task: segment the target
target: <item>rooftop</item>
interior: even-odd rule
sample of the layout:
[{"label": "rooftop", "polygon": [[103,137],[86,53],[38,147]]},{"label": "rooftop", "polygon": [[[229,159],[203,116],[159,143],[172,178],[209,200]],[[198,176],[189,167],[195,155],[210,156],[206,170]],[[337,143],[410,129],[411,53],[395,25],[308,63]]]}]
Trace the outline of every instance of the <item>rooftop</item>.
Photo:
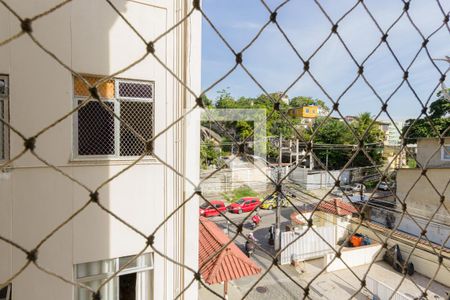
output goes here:
[{"label": "rooftop", "polygon": [[213,222],[201,217],[199,227],[199,266],[201,275],[204,281],[209,284],[219,283],[257,274],[261,272],[261,268],[259,267],[250,259],[232,242],[230,243],[229,237]]}]

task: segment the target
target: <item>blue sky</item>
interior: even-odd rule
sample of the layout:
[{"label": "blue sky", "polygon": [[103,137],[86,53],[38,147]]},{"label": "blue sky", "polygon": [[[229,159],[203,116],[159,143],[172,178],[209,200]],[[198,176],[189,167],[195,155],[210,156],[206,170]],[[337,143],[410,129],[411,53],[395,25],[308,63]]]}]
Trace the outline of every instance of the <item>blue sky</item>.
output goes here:
[{"label": "blue sky", "polygon": [[[303,65],[275,25],[270,24],[253,45],[244,52],[243,59],[245,65],[268,92],[283,91],[292,83],[303,70]],[[269,13],[259,0],[203,0],[203,9],[233,48],[238,52],[253,38],[269,18]],[[301,55],[305,58],[309,57],[331,31],[331,25],[313,0],[292,0],[278,11],[277,20]],[[332,98],[336,99],[357,76],[357,68],[335,34],[334,34],[318,53],[310,61],[310,71]],[[361,62],[376,46],[380,40],[381,34],[363,7],[360,5],[339,23],[338,31],[357,61]],[[203,20],[202,73],[202,88],[205,89],[229,70],[234,65],[234,56],[225,46],[207,23]],[[384,43],[365,64],[364,72],[368,80],[383,99],[387,98],[402,81],[403,73]],[[422,39],[405,15],[389,33],[388,42],[402,65],[406,68],[420,48]],[[376,114],[382,105],[361,77],[356,83],[340,100],[340,109],[346,115],[354,115],[366,111]],[[409,71],[409,80],[421,100],[426,101],[439,80],[440,76],[423,49]],[[428,35],[438,28],[445,17],[434,0],[412,0],[409,11],[412,19],[424,35]],[[240,67],[207,94],[212,98],[216,98],[218,90],[227,88],[234,97],[244,96],[253,97],[263,93]],[[396,121],[419,116],[421,108],[418,101],[405,83],[389,101],[388,111]],[[384,31],[388,28],[402,12],[403,4],[401,0],[365,0],[364,2]],[[313,81],[309,75],[305,75],[286,93],[290,96],[308,96],[321,99],[330,104],[328,98]],[[445,26],[429,39],[428,48],[432,58],[441,58],[450,54],[450,34]],[[319,1],[334,22],[355,4],[355,0]],[[450,9],[450,0],[440,0],[443,9],[447,14]],[[282,1],[266,0],[267,4],[273,9]],[[444,71],[447,67],[447,63],[436,61],[437,66]],[[382,114],[379,119],[387,119],[386,115]]]}]

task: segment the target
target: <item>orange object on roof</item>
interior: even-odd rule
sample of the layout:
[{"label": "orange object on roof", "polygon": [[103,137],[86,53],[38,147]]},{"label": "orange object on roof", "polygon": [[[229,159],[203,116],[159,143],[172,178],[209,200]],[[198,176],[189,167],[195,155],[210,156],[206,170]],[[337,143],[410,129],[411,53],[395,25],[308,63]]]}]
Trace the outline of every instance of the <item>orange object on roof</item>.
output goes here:
[{"label": "orange object on roof", "polygon": [[350,240],[350,244],[351,243],[353,247],[358,247],[362,245],[363,238],[362,236],[352,235]]},{"label": "orange object on roof", "polygon": [[250,259],[232,242],[222,250],[222,247],[231,241],[217,225],[203,217],[200,217],[199,232],[199,263],[200,273],[205,282],[209,284],[215,284],[261,273],[261,269]]},{"label": "orange object on roof", "polygon": [[318,205],[318,210],[340,216],[351,215],[358,212],[355,207],[351,204],[339,199],[333,198],[335,199],[323,201]]}]

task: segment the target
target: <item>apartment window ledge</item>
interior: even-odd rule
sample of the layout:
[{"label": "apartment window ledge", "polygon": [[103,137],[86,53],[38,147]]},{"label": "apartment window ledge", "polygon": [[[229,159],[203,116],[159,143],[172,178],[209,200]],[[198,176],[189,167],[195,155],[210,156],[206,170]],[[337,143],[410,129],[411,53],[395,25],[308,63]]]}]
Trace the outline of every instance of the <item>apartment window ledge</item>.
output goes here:
[{"label": "apartment window ledge", "polygon": [[[120,157],[109,158],[99,157],[74,157],[68,161],[70,166],[75,165],[128,165],[136,161],[139,157],[130,157],[132,158]],[[152,157],[145,157],[139,161],[137,165],[160,164],[161,164],[156,158]]]}]

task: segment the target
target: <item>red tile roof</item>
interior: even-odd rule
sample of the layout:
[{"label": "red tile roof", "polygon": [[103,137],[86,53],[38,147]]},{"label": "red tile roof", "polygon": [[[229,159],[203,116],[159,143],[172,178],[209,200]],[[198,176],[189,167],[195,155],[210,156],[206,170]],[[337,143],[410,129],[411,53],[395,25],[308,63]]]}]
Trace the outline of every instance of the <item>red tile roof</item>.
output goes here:
[{"label": "red tile roof", "polygon": [[[222,247],[230,241],[230,240],[217,225],[201,216],[199,227],[199,263],[200,273],[205,282],[209,284],[219,283],[257,274],[262,270],[251,260],[232,242],[222,250]],[[204,264],[212,255],[214,258],[210,260],[204,265]],[[213,255],[221,251],[219,255]]]},{"label": "red tile roof", "polygon": [[340,199],[334,198],[335,199],[322,201],[318,206],[318,210],[340,216],[351,215],[352,213],[356,213],[358,212],[353,205]]}]

